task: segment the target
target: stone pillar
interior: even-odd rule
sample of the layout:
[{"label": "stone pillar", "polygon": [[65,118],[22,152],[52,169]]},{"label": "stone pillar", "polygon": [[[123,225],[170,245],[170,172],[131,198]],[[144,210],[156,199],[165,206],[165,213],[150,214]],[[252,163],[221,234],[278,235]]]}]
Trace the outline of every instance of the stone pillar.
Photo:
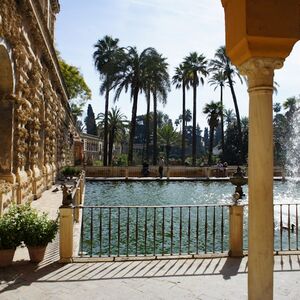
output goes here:
[{"label": "stone pillar", "polygon": [[78,187],[76,188],[75,199],[75,205],[74,218],[75,222],[79,223],[80,210],[79,205],[80,207],[81,201],[81,192],[80,187]]},{"label": "stone pillar", "polygon": [[240,69],[241,73],[248,76],[249,108],[249,172],[248,176],[249,194],[249,238],[248,279],[248,299],[260,299],[269,300],[273,299],[273,251],[274,247],[273,236],[273,136],[273,109],[272,105],[273,83],[274,70],[283,66],[283,59],[265,58],[252,58],[241,65]]},{"label": "stone pillar", "polygon": [[59,229],[60,235],[60,262],[70,262],[72,261],[73,251],[73,206],[69,206],[65,207],[64,206],[60,207],[60,231]]},{"label": "stone pillar", "polygon": [[230,227],[229,256],[234,257],[242,257],[243,255],[243,206],[234,205],[229,208],[230,214],[230,220],[229,218]]}]

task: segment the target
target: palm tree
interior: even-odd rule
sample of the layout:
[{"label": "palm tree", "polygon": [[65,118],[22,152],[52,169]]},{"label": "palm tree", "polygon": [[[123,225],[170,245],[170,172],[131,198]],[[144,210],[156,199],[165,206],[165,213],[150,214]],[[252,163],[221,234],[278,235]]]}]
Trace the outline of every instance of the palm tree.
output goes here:
[{"label": "palm tree", "polygon": [[234,109],[224,109],[223,112],[224,110],[223,116],[224,114],[226,125],[227,123],[227,127],[232,123],[236,122],[236,118],[234,113],[233,110]]},{"label": "palm tree", "polygon": [[116,87],[115,100],[119,98],[122,91],[125,90],[126,93],[130,89],[130,96],[133,101],[132,108],[132,112],[130,128],[129,144],[128,155],[128,164],[132,166],[133,160],[133,146],[135,134],[136,124],[136,120],[138,100],[138,96],[140,92],[144,89],[145,85],[145,79],[147,62],[149,61],[148,56],[157,51],[153,48],[146,48],[140,55],[135,47],[128,47],[125,54],[126,58],[123,63],[122,67],[122,71],[119,75],[116,81]]},{"label": "palm tree", "polygon": [[145,124],[145,128],[146,144],[146,159],[147,163],[149,161],[150,151],[150,112],[151,91],[150,83],[147,82],[145,87],[145,91],[147,108]]},{"label": "palm tree", "polygon": [[172,83],[175,85],[176,89],[182,88],[182,134],[181,149],[182,147],[181,156],[181,160],[183,165],[184,165],[185,159],[185,135],[186,117],[185,119],[186,113],[186,107],[185,109],[186,101],[185,92],[189,87],[187,80],[186,71],[183,64],[180,64],[179,67],[175,67],[175,74],[172,78]]},{"label": "palm tree", "polygon": [[219,120],[220,115],[221,117],[222,109],[223,111],[222,106],[220,102],[215,102],[211,101],[211,103],[205,105],[205,106],[202,113],[207,114],[207,118],[210,132],[209,135],[210,136],[209,141],[209,149],[208,164],[211,165],[212,161],[212,155],[214,136],[214,131],[217,126],[218,126]]},{"label": "palm tree", "polygon": [[196,163],[196,113],[197,87],[199,83],[204,84],[204,77],[208,76],[207,65],[207,60],[203,54],[198,55],[198,52],[191,52],[184,60],[184,68],[186,69],[188,81],[193,88],[193,126],[192,159],[192,163],[194,167]]},{"label": "palm tree", "polygon": [[97,70],[100,74],[100,78],[103,82],[100,88],[100,93],[101,95],[105,94],[105,106],[104,125],[103,148],[103,165],[106,166],[107,164],[107,152],[108,130],[108,118],[109,98],[109,94],[114,85],[116,79],[116,75],[119,71],[120,65],[120,60],[123,52],[118,45],[119,39],[115,39],[110,36],[106,35],[94,45],[96,49],[93,55],[94,63]]},{"label": "palm tree", "polygon": [[153,98],[153,165],[157,165],[157,129],[158,125],[157,116],[157,102],[158,100],[164,104],[166,104],[167,94],[170,89],[170,84],[169,75],[167,69],[168,65],[165,58],[160,54],[157,53],[152,56],[152,67],[151,90]]},{"label": "palm tree", "polygon": [[[116,107],[111,109],[108,113],[108,129],[109,137],[108,164],[110,165],[112,164],[112,160],[113,146],[116,140],[118,142],[124,133],[126,126],[128,122],[124,114],[121,113],[119,108]],[[103,127],[105,118],[105,114],[101,113],[97,117],[100,121],[97,126]]]},{"label": "palm tree", "polygon": [[180,140],[180,134],[175,130],[171,124],[165,124],[160,128],[158,130],[158,138],[161,145],[165,146],[166,152],[166,157],[167,165],[169,162],[169,157],[172,145],[178,144]]},{"label": "palm tree", "polygon": [[237,121],[238,132],[239,148],[238,153],[239,151],[239,159],[240,161],[243,156],[241,147],[242,145],[242,136],[241,123],[238,105],[236,95],[234,89],[234,81],[232,77],[237,76],[240,80],[242,84],[242,80],[240,75],[238,71],[232,64],[230,59],[226,54],[226,50],[225,46],[220,46],[216,51],[215,55],[215,59],[211,60],[210,63],[210,70],[215,71],[219,71],[223,72],[225,76],[231,92],[235,110]]},{"label": "palm tree", "polygon": [[[212,75],[208,82],[211,84],[209,85],[215,86],[214,90],[217,90],[215,89],[220,88],[220,101],[222,108],[223,106],[223,91],[226,78],[224,72],[222,71],[215,71]],[[223,110],[221,113],[221,143],[222,153],[224,156],[224,147],[225,143],[224,132],[224,120]]]},{"label": "palm tree", "polygon": [[170,89],[169,76],[167,70],[168,65],[165,61],[166,59],[154,49],[146,58],[144,78],[145,82],[144,91],[146,95],[147,106],[146,123],[146,160],[149,160],[150,129],[150,99],[152,93],[153,99],[153,104],[154,108],[153,113],[153,164],[156,165],[157,161],[157,100],[159,100],[164,104],[166,103],[167,93]]},{"label": "palm tree", "polygon": [[296,99],[296,97],[292,97],[288,98],[284,101],[283,106],[284,109],[287,110],[286,115],[287,121],[290,122],[291,122],[292,118],[294,114],[297,109],[297,100],[299,104],[299,99]]}]

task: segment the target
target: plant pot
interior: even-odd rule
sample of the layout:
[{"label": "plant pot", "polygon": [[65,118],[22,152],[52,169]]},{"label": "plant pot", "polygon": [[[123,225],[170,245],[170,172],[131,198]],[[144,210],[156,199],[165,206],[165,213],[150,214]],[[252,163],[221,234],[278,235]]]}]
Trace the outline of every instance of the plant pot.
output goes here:
[{"label": "plant pot", "polygon": [[46,249],[47,246],[27,246],[31,262],[37,263],[41,262],[44,258],[45,253]]},{"label": "plant pot", "polygon": [[15,252],[15,249],[1,249],[0,252],[0,267],[5,267],[11,265],[12,263]]}]

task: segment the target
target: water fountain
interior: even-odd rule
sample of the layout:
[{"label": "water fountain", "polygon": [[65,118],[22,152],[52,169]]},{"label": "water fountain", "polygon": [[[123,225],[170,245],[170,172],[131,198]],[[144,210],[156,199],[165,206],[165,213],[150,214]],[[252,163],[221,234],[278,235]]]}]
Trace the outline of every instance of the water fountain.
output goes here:
[{"label": "water fountain", "polygon": [[239,199],[243,199],[241,198],[246,195],[244,193],[242,187],[242,186],[246,184],[248,180],[245,178],[243,173],[240,167],[238,165],[237,170],[230,179],[229,179],[232,184],[236,186],[235,191],[235,192],[233,195],[233,199],[236,205]]},{"label": "water fountain", "polygon": [[296,104],[296,110],[294,114],[293,113],[293,118],[291,126],[291,131],[289,141],[287,144],[286,160],[286,164],[285,168],[286,170],[286,174],[289,180],[289,181],[296,182],[300,181],[300,106]]}]

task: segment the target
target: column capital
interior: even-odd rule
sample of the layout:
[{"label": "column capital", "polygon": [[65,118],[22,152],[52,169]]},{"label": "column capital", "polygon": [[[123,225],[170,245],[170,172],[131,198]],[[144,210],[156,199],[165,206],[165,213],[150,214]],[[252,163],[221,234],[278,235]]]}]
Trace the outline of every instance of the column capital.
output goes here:
[{"label": "column capital", "polygon": [[255,87],[267,87],[265,88],[271,87],[273,90],[273,82],[274,70],[282,68],[284,63],[284,58],[264,58],[260,57],[258,58],[252,58],[248,60],[240,66],[238,68],[242,75],[247,76],[248,80],[249,91]]}]

